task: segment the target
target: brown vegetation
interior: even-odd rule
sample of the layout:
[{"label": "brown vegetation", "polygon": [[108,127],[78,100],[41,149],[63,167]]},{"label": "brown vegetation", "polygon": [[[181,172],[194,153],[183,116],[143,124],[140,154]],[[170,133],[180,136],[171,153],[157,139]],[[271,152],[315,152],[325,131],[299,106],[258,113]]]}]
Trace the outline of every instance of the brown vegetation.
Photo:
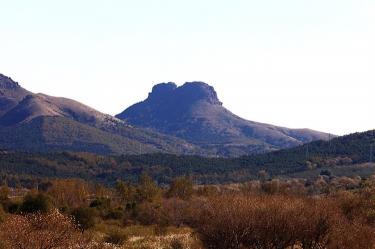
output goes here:
[{"label": "brown vegetation", "polygon": [[261,196],[222,196],[208,200],[195,224],[198,233],[206,248],[219,249],[283,249],[296,247],[306,249],[319,249],[323,248],[334,249],[374,248],[375,242],[374,229],[364,223],[358,223],[356,219],[352,220],[348,218],[340,207],[339,199],[325,198],[307,198],[273,195]]},{"label": "brown vegetation", "polygon": [[[118,182],[115,188],[111,189],[97,184],[93,185],[79,180],[54,180],[46,183],[38,190],[32,190],[21,199],[9,199],[9,189],[2,187],[0,205],[0,240],[7,249],[20,248],[36,249],[49,248],[90,248],[104,243],[130,248],[136,243],[147,245],[147,238],[157,243],[164,240],[166,248],[227,249],[375,249],[375,185],[373,179],[364,180],[360,178],[343,178],[327,179],[324,175],[309,183],[301,179],[287,180],[255,181],[244,184],[238,184],[210,186],[193,186],[192,180],[186,177],[175,179],[169,187],[161,188],[148,175],[143,175],[138,184]],[[177,231],[184,231],[182,237],[190,238],[182,242],[174,239]],[[200,242],[196,241],[195,237],[199,238]]]},{"label": "brown vegetation", "polygon": [[89,242],[86,240],[74,224],[71,218],[65,216],[57,212],[52,212],[48,214],[31,214],[23,216],[21,215],[15,215],[8,218],[0,227],[1,230],[0,237],[3,242],[5,248],[14,249],[47,249],[70,248],[90,248]]}]

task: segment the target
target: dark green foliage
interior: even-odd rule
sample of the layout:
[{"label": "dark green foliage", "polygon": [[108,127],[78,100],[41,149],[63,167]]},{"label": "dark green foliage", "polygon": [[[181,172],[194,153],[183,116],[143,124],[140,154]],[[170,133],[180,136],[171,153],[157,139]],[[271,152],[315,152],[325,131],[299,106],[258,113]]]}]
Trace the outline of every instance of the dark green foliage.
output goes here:
[{"label": "dark green foliage", "polygon": [[115,229],[111,229],[105,237],[104,240],[105,242],[117,245],[123,245],[128,239],[128,235],[124,232],[117,228],[113,228]]},{"label": "dark green foliage", "polygon": [[332,172],[329,170],[322,170],[320,173],[320,175],[324,176],[328,176],[328,177],[332,176]]},{"label": "dark green foliage", "polygon": [[122,181],[117,181],[115,188],[116,190],[117,195],[118,195],[122,202],[127,204],[134,203],[136,200],[136,188],[132,185],[126,182]]},{"label": "dark green foliage", "polygon": [[151,202],[158,198],[161,194],[161,190],[151,177],[145,174],[142,174],[138,185],[136,189],[137,197],[137,201],[140,202]]},{"label": "dark green foliage", "polygon": [[96,211],[92,208],[86,207],[80,207],[74,210],[73,209],[72,215],[79,226],[82,230],[86,230],[94,226],[97,215]]},{"label": "dark green foliage", "polygon": [[46,213],[52,210],[53,206],[51,201],[49,197],[43,194],[34,194],[30,193],[25,196],[23,201],[20,207],[20,212],[23,213],[35,213],[37,212]]},{"label": "dark green foliage", "polygon": [[18,213],[20,209],[22,203],[17,202],[13,202],[10,201],[3,203],[3,208],[4,208],[6,212],[8,212],[12,214]]},{"label": "dark green foliage", "polygon": [[123,218],[124,217],[124,213],[123,210],[119,209],[115,209],[111,208],[112,209],[107,210],[106,214],[104,218],[107,219],[119,220]]},{"label": "dark green foliage", "polygon": [[96,199],[90,203],[90,207],[92,208],[105,209],[109,208],[111,205],[111,200],[108,198],[98,198]]}]

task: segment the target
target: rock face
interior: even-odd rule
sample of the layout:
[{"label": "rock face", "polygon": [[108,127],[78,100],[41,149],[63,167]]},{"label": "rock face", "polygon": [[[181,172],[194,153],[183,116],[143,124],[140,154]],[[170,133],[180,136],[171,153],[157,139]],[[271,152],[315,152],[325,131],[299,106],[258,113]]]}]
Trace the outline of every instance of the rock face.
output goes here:
[{"label": "rock face", "polygon": [[6,76],[2,74],[0,74],[0,89],[15,89],[20,88],[19,84],[11,79],[11,78]]},{"label": "rock face", "polygon": [[20,150],[48,152],[49,151],[85,151],[106,154],[130,154],[164,152],[166,153],[197,154],[201,152],[197,147],[181,139],[133,127],[121,120],[93,109],[76,101],[69,99],[49,96],[44,94],[35,94],[24,89],[17,83],[8,77],[0,74],[0,148]]},{"label": "rock face", "polygon": [[205,101],[211,104],[216,104],[220,105],[222,104],[219,100],[216,92],[213,87],[206,84],[202,82],[191,82],[187,83],[180,87],[179,87],[174,83],[170,82],[168,83],[162,83],[154,86],[150,94],[148,99],[151,101],[169,103],[178,103],[184,105],[189,105],[194,102],[199,101]]},{"label": "rock face", "polygon": [[152,90],[147,99],[130,107],[116,117],[129,123],[136,126],[152,129],[159,132],[179,137],[204,149],[212,151],[215,154],[223,156],[236,156],[246,154],[257,153],[292,147],[316,140],[323,140],[328,138],[328,134],[323,133],[306,129],[291,129],[245,120],[235,115],[223,107],[213,87],[203,82],[188,82],[178,88],[175,83],[164,83],[156,85]]},{"label": "rock face", "polygon": [[19,101],[20,101],[26,96],[31,93],[19,86],[19,84],[8,77],[0,73],[0,116],[2,115],[17,105]]}]

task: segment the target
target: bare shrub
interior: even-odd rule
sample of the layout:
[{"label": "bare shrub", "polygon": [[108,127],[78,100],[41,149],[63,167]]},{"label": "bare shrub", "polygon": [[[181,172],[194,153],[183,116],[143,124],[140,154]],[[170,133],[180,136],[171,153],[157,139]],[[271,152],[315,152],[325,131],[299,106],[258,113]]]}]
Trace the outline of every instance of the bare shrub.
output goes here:
[{"label": "bare shrub", "polygon": [[71,218],[64,216],[57,212],[52,212],[47,214],[29,214],[24,216],[18,215],[14,215],[8,218],[0,227],[0,240],[4,241],[5,248],[14,249],[49,249],[72,248],[89,248],[89,242],[85,240],[83,236],[74,224]]},{"label": "bare shrub", "polygon": [[67,206],[72,208],[76,208],[86,204],[87,198],[89,194],[89,187],[88,183],[82,180],[70,179],[60,179],[52,181],[52,187],[49,188],[47,192],[54,200],[56,206],[59,207]]},{"label": "bare shrub", "polygon": [[[327,198],[321,199],[303,198],[272,195],[260,196],[237,196],[233,197],[225,196],[208,200],[207,204],[203,206],[203,210],[196,222],[196,229],[205,247],[211,249],[284,249],[296,246],[305,249],[320,249],[327,248],[331,249],[362,248],[373,248],[373,230],[364,225],[355,224],[349,221],[334,202]],[[344,238],[339,234],[348,234]]]},{"label": "bare shrub", "polygon": [[330,249],[373,249],[375,244],[375,236],[374,229],[366,225],[355,222],[353,223],[345,221],[341,221],[341,223],[336,226],[334,230],[330,239],[330,242],[327,248]]}]

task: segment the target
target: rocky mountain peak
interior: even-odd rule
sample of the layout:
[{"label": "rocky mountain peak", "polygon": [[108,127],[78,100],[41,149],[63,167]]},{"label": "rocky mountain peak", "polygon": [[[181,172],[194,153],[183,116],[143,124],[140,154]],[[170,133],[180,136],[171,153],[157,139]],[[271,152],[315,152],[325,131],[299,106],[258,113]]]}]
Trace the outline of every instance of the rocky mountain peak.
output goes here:
[{"label": "rocky mountain peak", "polygon": [[149,95],[149,99],[161,99],[169,97],[172,95],[177,86],[176,84],[172,82],[167,82],[169,83],[161,83],[156,85],[152,88],[152,92]]},{"label": "rocky mountain peak", "polygon": [[186,104],[193,103],[197,101],[205,101],[211,104],[216,104],[220,105],[222,104],[219,100],[216,93],[215,89],[211,86],[203,82],[188,82],[183,85],[179,87],[173,82],[166,83],[161,83],[154,86],[149,96],[148,100],[158,102],[178,101],[179,102],[183,100]]},{"label": "rocky mountain peak", "polygon": [[0,89],[7,89],[9,90],[16,89],[20,88],[19,84],[11,79],[11,78],[6,76],[2,74],[0,74]]},{"label": "rocky mountain peak", "polygon": [[214,88],[206,83],[202,82],[187,82],[182,86],[177,89],[179,97],[184,98],[193,102],[196,101],[202,100],[207,102],[211,104],[219,105],[223,105],[222,104],[218,98],[217,94]]}]

